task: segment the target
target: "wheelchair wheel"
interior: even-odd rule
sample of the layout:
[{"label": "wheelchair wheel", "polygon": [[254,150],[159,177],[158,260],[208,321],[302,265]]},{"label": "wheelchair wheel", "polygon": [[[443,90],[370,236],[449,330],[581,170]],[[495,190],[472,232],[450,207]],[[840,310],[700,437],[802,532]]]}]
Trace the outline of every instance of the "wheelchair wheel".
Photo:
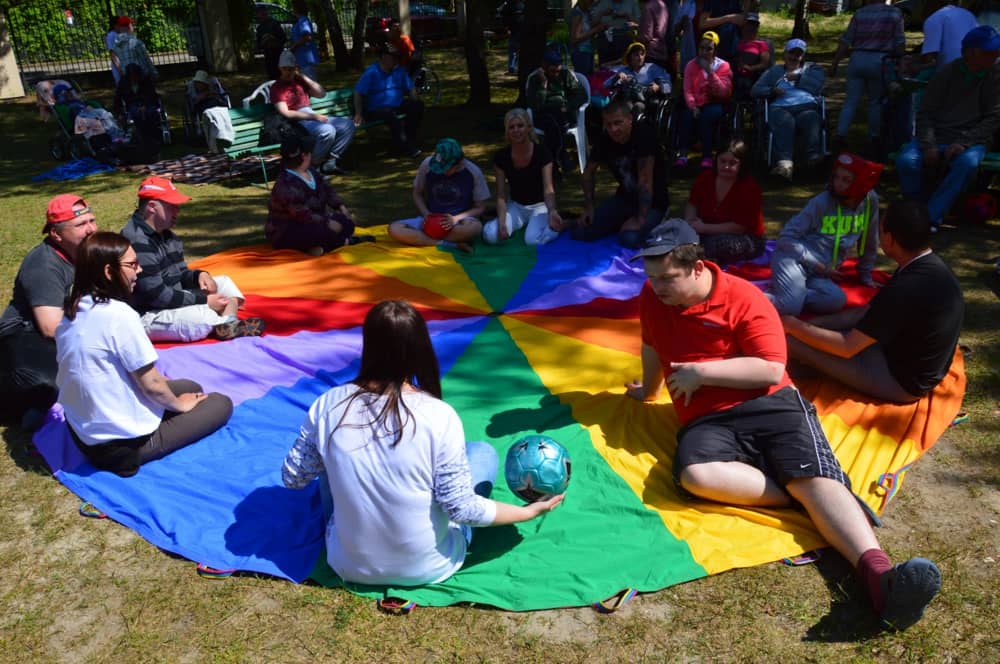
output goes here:
[{"label": "wheelchair wheel", "polygon": [[673,104],[669,101],[659,104],[652,118],[654,128],[659,142],[668,158],[672,157],[673,143],[673,131],[674,127],[673,118]]},{"label": "wheelchair wheel", "polygon": [[63,161],[67,159],[68,155],[68,149],[66,139],[60,136],[58,136],[51,139],[49,143],[49,153],[51,157],[57,161]]},{"label": "wheelchair wheel", "polygon": [[89,142],[85,136],[77,135],[70,140],[68,149],[69,155],[72,159],[80,159],[88,157],[93,157],[94,153]]},{"label": "wheelchair wheel", "polygon": [[435,106],[440,102],[441,92],[441,87],[438,75],[432,70],[425,66],[420,69],[416,76],[415,85],[421,97],[428,106]]}]

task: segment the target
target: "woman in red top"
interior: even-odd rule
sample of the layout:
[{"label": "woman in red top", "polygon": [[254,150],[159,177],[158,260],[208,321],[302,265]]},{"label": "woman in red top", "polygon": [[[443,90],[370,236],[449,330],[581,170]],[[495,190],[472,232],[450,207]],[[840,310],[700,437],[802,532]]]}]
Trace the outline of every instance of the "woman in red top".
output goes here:
[{"label": "woman in red top", "polygon": [[684,213],[685,219],[698,234],[707,258],[720,265],[756,258],[763,253],[765,246],[761,190],[747,170],[748,150],[744,141],[735,140],[718,153],[712,170],[703,171],[695,180]]}]

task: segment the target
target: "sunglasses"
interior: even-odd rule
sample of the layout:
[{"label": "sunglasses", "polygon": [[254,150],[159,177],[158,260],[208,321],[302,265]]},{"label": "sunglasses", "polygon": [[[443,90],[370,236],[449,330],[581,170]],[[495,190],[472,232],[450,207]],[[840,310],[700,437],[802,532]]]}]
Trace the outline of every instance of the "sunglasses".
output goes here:
[{"label": "sunglasses", "polygon": [[120,261],[120,265],[124,267],[128,267],[134,271],[138,270],[140,266],[138,259],[133,261]]}]

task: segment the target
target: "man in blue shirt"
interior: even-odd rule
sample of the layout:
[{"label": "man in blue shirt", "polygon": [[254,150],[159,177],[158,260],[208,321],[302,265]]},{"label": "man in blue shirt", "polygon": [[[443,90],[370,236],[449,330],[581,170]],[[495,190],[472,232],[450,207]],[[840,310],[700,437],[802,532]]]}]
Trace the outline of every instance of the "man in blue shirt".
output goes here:
[{"label": "man in blue shirt", "polygon": [[[413,157],[420,156],[420,151],[416,144],[416,137],[424,110],[424,104],[419,98],[414,83],[404,68],[399,67],[399,50],[391,43],[386,43],[379,48],[379,59],[364,71],[354,89],[354,126],[359,126],[366,120],[382,120],[388,125],[396,152]],[[400,118],[399,114],[404,114],[406,118]]]},{"label": "man in blue shirt", "polygon": [[318,80],[316,68],[319,62],[319,52],[314,33],[314,25],[307,15],[307,8],[305,0],[293,0],[292,5],[293,12],[296,16],[296,20],[291,30],[291,40],[288,47],[295,55],[297,65],[304,74],[314,81]]}]

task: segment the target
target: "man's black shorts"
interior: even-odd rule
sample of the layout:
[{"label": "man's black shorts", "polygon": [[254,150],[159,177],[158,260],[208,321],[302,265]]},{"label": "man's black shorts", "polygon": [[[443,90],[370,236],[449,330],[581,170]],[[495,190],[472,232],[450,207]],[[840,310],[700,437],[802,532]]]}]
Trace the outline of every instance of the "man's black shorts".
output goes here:
[{"label": "man's black shorts", "polygon": [[678,448],[673,468],[675,481],[680,487],[680,473],[687,466],[701,463],[738,461],[756,467],[783,487],[794,478],[823,477],[836,480],[850,488],[850,480],[840,466],[820,425],[814,406],[791,387],[786,387],[773,394],[756,398],[729,409],[701,417],[678,431]]}]

